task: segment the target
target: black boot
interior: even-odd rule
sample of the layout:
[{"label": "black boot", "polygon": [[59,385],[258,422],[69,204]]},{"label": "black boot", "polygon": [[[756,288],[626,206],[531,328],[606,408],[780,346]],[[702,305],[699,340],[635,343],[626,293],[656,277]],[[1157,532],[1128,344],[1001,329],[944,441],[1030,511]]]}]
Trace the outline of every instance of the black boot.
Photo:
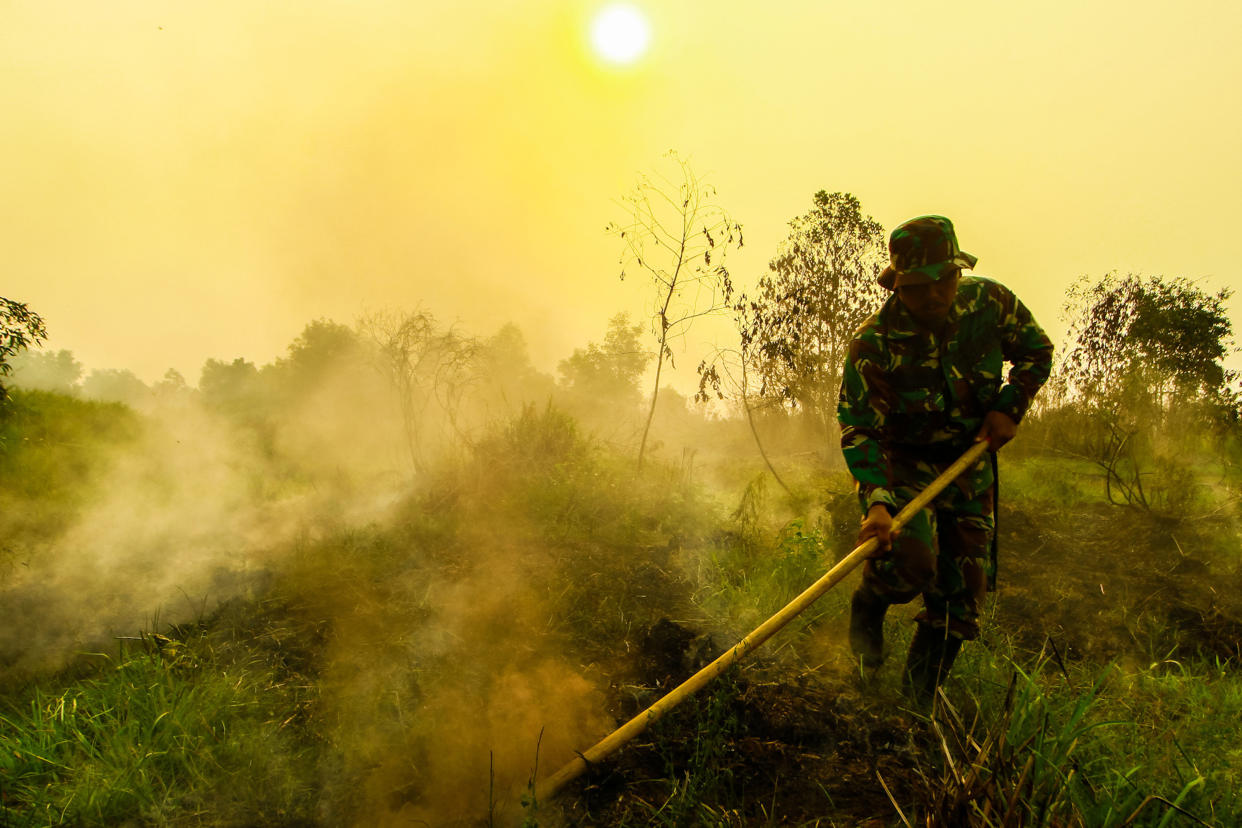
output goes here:
[{"label": "black boot", "polygon": [[859,588],[852,595],[849,635],[850,644],[855,657],[860,659],[864,668],[873,671],[879,668],[883,659],[883,623],[889,604],[881,598]]},{"label": "black boot", "polygon": [[945,629],[938,629],[919,623],[912,641],[903,680],[903,687],[915,701],[924,706],[930,705],[938,685],[944,682],[962,645],[962,639],[947,634]]}]

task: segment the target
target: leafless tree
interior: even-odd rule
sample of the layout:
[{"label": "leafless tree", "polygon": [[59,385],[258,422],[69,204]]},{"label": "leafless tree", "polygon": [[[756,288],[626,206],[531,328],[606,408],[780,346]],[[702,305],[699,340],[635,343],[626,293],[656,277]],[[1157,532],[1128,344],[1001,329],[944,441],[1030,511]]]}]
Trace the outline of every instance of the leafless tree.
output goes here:
[{"label": "leafless tree", "polygon": [[460,420],[462,400],[472,381],[471,367],[478,347],[474,339],[460,334],[451,328],[441,328],[431,314],[422,310],[405,312],[378,312],[362,317],[357,324],[358,331],[374,348],[374,364],[391,385],[399,405],[407,451],[413,468],[420,473],[427,469],[428,435],[433,404],[444,417],[446,425],[459,437],[463,435]]},{"label": "leafless tree", "polygon": [[622,201],[630,216],[624,224],[609,224],[607,230],[622,240],[621,279],[625,279],[627,267],[635,266],[648,276],[652,289],[650,309],[652,333],[656,340],[656,370],[651,399],[638,454],[638,468],[642,467],[665,364],[674,365],[671,343],[686,334],[695,320],[728,310],[734,289],[724,260],[730,246],[742,247],[742,228],[716,203],[716,191],[694,173],[688,161],[672,151],[667,156],[674,166],[673,176],[641,175],[635,188]]}]

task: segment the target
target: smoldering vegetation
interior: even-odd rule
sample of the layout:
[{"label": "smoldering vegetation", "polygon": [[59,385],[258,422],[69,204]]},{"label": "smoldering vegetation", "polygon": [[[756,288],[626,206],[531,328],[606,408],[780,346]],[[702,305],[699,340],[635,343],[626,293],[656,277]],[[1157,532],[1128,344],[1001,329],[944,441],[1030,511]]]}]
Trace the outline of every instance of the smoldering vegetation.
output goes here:
[{"label": "smoldering vegetation", "polygon": [[[3,785],[10,802],[42,789],[40,812],[107,820],[128,814],[159,822],[194,813],[233,822],[310,820],[332,825],[445,820],[511,812],[535,762],[558,763],[611,727],[606,675],[590,665],[626,651],[656,615],[691,605],[688,586],[668,568],[676,538],[708,534],[708,499],[693,487],[693,451],[638,482],[627,450],[640,424],[639,378],[649,361],[635,326],[618,316],[603,338],[566,358],[558,381],[531,368],[520,332],[509,327],[486,339],[468,337],[419,312],[370,316],[352,327],[313,321],[277,363],[208,360],[195,389],[171,375],[151,389],[128,383],[127,403],[98,400],[67,352],[24,356],[5,418],[4,621],[0,649],[5,687],[18,699],[52,682],[59,702],[141,667],[169,672],[175,687],[236,681],[239,698],[251,693],[262,738],[244,767],[262,766],[280,779],[241,786],[257,800],[238,799],[237,769],[217,757],[206,789],[185,788],[187,767],[147,744],[138,763],[111,770],[159,777],[159,793],[107,778],[113,757],[93,754],[66,787],[33,770],[69,771],[70,764],[16,747]],[[191,710],[177,726],[213,738],[213,715],[230,718],[231,701],[221,709]],[[683,404],[665,411],[667,436],[693,419]]]},{"label": "smoldering vegetation", "polygon": [[[830,593],[753,658],[550,799],[537,782],[657,699],[773,613],[852,547],[858,509],[822,414],[775,403],[751,406],[755,429],[727,401],[708,408],[664,389],[641,473],[635,459],[646,415],[640,381],[651,360],[640,329],[623,315],[548,376],[531,366],[517,328],[478,338],[418,312],[375,315],[350,326],[317,320],[273,364],[209,360],[195,386],[171,374],[157,385],[89,395],[72,355],[32,353],[18,364],[1,428],[0,812],[8,824],[295,825],[727,825],[785,824],[1078,825],[1236,824],[1242,771],[1230,726],[1242,713],[1242,602],[1237,593],[1242,445],[1236,421],[1185,388],[1116,382],[1125,404],[1076,395],[1071,364],[1002,455],[1001,572],[983,640],[967,647],[935,713],[912,709],[897,688],[914,605],[893,612],[889,662],[875,681],[863,683],[844,643],[850,581]],[[757,434],[784,484],[777,484],[754,445]]]}]

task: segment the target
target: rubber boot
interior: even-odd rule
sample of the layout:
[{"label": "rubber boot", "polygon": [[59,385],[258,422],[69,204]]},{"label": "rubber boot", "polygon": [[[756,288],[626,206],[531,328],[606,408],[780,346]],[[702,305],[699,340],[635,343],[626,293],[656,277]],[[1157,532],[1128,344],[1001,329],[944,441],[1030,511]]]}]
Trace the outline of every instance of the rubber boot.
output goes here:
[{"label": "rubber boot", "polygon": [[881,598],[860,588],[854,592],[851,601],[849,640],[851,648],[856,658],[860,659],[865,670],[874,671],[879,668],[883,660],[883,623],[889,604]]},{"label": "rubber boot", "polygon": [[903,688],[912,699],[922,706],[929,706],[934,698],[936,687],[946,679],[962,645],[962,639],[946,634],[945,630],[919,623],[913,637],[903,678]]}]

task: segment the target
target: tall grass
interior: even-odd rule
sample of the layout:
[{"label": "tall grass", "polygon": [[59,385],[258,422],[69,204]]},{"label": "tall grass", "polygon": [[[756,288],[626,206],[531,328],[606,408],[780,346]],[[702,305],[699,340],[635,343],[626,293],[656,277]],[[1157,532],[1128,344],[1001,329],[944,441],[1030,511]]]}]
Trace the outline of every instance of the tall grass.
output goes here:
[{"label": "tall grass", "polygon": [[[739,693],[735,669],[720,678],[701,703],[689,707],[682,722],[663,720],[655,724],[653,735],[663,760],[668,790],[667,796],[659,803],[644,803],[644,824],[664,826],[668,828],[694,824],[711,824],[717,822],[721,811],[737,804],[730,755],[734,750],[733,743],[742,730],[734,699]],[[670,734],[669,724],[680,725],[678,730],[689,735],[682,743]]]},{"label": "tall grass", "polygon": [[1007,647],[967,649],[959,685],[942,688],[935,713],[928,721],[939,755],[935,774],[925,774],[926,805],[905,808],[911,823],[922,819],[935,826],[997,826],[1004,825],[1127,826],[1183,824],[1242,825],[1242,802],[1234,792],[1242,761],[1233,733],[1222,731],[1221,723],[1242,720],[1242,679],[1233,670],[1203,663],[1190,667],[1156,663],[1146,670],[1133,671],[1064,661],[1051,640],[1045,653],[1023,665]]},{"label": "tall grass", "polygon": [[0,800],[7,825],[160,823],[229,824],[274,824],[313,818],[314,752],[289,723],[306,690],[283,681],[269,668],[259,663],[225,663],[217,659],[204,637],[180,641],[157,635],[146,635],[120,648],[115,656],[97,654],[94,674],[85,679],[5,696],[0,707]]}]

